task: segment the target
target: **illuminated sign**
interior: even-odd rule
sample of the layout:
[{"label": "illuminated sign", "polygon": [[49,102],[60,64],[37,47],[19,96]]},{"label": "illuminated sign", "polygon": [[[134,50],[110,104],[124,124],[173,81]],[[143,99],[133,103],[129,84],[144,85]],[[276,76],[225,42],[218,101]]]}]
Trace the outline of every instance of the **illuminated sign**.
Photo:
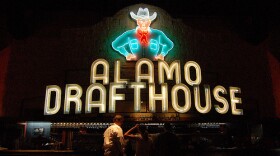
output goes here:
[{"label": "illuminated sign", "polygon": [[[173,47],[173,42],[160,30],[150,28],[150,24],[158,16],[155,11],[150,17],[148,8],[139,8],[137,14],[130,12],[132,19],[136,20],[138,26],[134,29],[126,31],[112,42],[113,49],[125,56],[127,61],[138,60],[135,64],[135,70],[130,72],[134,72],[135,79],[125,79],[121,78],[121,61],[117,59],[114,63],[114,67],[113,80],[109,80],[110,66],[108,61],[104,59],[98,59],[93,62],[91,66],[90,77],[90,84],[85,92],[79,84],[66,84],[65,89],[63,114],[70,114],[70,106],[75,105],[75,114],[81,114],[83,109],[85,114],[92,113],[92,109],[98,109],[99,113],[116,113],[117,101],[126,100],[126,94],[118,92],[121,90],[132,90],[134,99],[133,103],[134,113],[141,112],[141,96],[145,88],[148,92],[147,111],[151,113],[156,112],[156,107],[161,101],[161,112],[168,113],[171,106],[175,112],[182,113],[187,113],[193,106],[200,114],[205,114],[210,112],[213,107],[218,114],[226,114],[230,110],[233,115],[243,115],[243,110],[236,107],[243,102],[240,97],[236,97],[236,93],[241,93],[241,89],[237,87],[229,87],[229,89],[219,85],[211,89],[209,85],[203,85],[205,98],[205,104],[201,103],[200,87],[201,89],[202,76],[201,69],[198,63],[194,61],[189,61],[185,63],[181,71],[181,64],[179,60],[175,60],[170,64],[164,61],[164,58]],[[46,92],[44,110],[44,115],[53,115],[59,112],[61,108],[62,94],[62,89],[56,85],[50,85],[46,87]],[[153,60],[157,60],[157,69],[155,69]],[[215,97],[216,103],[213,105],[211,97]],[[229,93],[230,101],[224,97]],[[174,81],[171,86],[166,81]],[[162,92],[156,92],[158,86]]]},{"label": "illuminated sign", "polygon": [[136,28],[125,32],[114,40],[112,44],[113,49],[121,54],[127,58],[125,59],[129,61],[133,60],[137,60],[140,58],[148,58],[152,60],[164,60],[164,58],[173,47],[174,45],[172,41],[161,31],[156,29],[150,28],[151,22],[157,17],[157,13],[155,11],[151,17],[149,14],[149,10],[146,8],[139,8],[137,14],[130,12],[132,19],[136,20],[137,24]]},{"label": "illuminated sign", "polygon": [[[161,112],[168,112],[169,104],[168,95],[171,94],[171,104],[174,110],[179,113],[187,113],[190,109],[192,105],[192,93],[194,96],[194,107],[199,113],[206,114],[212,109],[211,90],[209,85],[204,85],[205,99],[205,104],[202,105],[200,101],[200,86],[202,79],[201,68],[195,61],[187,61],[184,66],[184,74],[181,74],[180,66],[180,61],[176,60],[169,65],[164,61],[160,60],[158,62],[158,81],[161,89],[161,93],[156,93],[155,75],[155,71],[153,62],[145,57],[136,62],[135,67],[135,81],[133,82],[128,79],[120,79],[121,64],[119,59],[115,61],[114,74],[114,81],[109,83],[109,63],[103,59],[99,59],[93,62],[91,66],[91,74],[90,78],[91,84],[86,90],[85,107],[85,114],[91,113],[93,108],[99,109],[99,113],[106,113],[106,109],[110,113],[114,113],[116,109],[116,101],[121,100],[125,100],[126,95],[117,93],[117,90],[127,89],[132,89],[134,92],[134,112],[140,112],[141,102],[141,90],[148,87],[149,95],[149,112],[156,112],[156,101],[161,101]],[[241,98],[236,97],[236,93],[241,93],[241,89],[237,87],[229,87],[229,91],[220,85],[213,88],[212,95],[219,104],[215,104],[214,107],[217,113],[224,114],[228,112],[230,105],[232,115],[243,115],[243,110],[236,107],[237,105],[242,103]],[[83,90],[81,86],[77,84],[66,84],[65,90],[64,109],[64,114],[70,114],[70,103],[75,104],[75,114],[81,114],[83,103],[81,99],[83,92]],[[55,114],[60,110],[61,104],[61,95],[62,91],[60,87],[56,85],[51,85],[46,87],[46,92],[44,112],[45,115],[51,115]],[[175,81],[175,86],[170,86],[164,81],[165,76],[167,80]],[[100,95],[98,99],[92,99],[93,91],[98,91]],[[178,99],[178,92],[181,91],[184,93],[184,99]],[[193,67],[195,74],[195,78],[191,78],[190,74]],[[228,102],[224,95],[230,93],[230,102]],[[55,101],[51,104],[52,93],[55,94]],[[97,68],[99,67],[103,69],[102,73],[97,73]],[[183,106],[179,105],[179,101],[183,101],[182,100],[186,101]],[[109,92],[109,101],[107,102],[106,96]],[[143,73],[143,68],[147,68],[147,72]],[[109,90],[108,92],[105,86],[109,84]],[[171,93],[167,92],[169,87],[171,87]],[[193,91],[192,92],[188,86],[192,86]],[[97,81],[101,81],[103,83],[98,83]],[[109,108],[106,108],[108,104]]]}]

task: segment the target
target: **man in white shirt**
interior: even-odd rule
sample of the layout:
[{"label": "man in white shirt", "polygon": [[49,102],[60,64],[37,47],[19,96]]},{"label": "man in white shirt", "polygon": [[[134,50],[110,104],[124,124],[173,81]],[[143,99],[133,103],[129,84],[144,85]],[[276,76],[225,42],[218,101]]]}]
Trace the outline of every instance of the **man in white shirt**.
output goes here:
[{"label": "man in white shirt", "polygon": [[121,127],[121,126],[123,123],[124,119],[122,115],[116,115],[113,120],[114,123],[105,130],[104,135],[104,142],[103,146],[104,150],[104,156],[119,156],[123,155],[124,151],[125,144],[123,135],[123,131]]}]

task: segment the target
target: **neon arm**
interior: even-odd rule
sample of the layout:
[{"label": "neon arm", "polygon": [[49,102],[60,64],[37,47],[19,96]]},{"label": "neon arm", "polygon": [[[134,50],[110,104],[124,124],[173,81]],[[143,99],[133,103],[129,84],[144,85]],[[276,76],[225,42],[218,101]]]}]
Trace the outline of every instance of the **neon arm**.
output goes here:
[{"label": "neon arm", "polygon": [[162,45],[162,49],[160,54],[164,56],[166,56],[171,49],[173,48],[174,44],[162,31],[161,34],[159,37],[159,44]]},{"label": "neon arm", "polygon": [[127,36],[128,33],[126,32],[124,33],[115,39],[112,43],[112,45],[113,49],[117,51],[121,54],[125,56],[128,56],[126,55],[131,54],[126,50],[125,46],[128,45],[129,41],[128,40],[129,38]]}]

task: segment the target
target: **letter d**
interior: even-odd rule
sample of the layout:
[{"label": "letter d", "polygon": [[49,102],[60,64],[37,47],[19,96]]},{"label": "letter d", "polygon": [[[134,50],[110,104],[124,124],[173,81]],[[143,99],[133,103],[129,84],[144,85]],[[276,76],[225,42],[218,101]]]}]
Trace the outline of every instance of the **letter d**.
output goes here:
[{"label": "letter d", "polygon": [[[50,85],[46,87],[45,106],[44,104],[44,115],[51,115],[56,114],[59,110],[61,106],[61,88],[59,86],[55,85]],[[52,108],[50,108],[51,94],[53,92],[55,92],[55,106]]]}]

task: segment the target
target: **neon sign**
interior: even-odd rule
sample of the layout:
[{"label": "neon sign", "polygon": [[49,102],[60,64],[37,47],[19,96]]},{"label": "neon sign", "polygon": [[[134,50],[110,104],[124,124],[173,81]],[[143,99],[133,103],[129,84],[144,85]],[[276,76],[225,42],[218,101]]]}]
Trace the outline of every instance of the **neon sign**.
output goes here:
[{"label": "neon sign", "polygon": [[[161,112],[168,112],[171,106],[177,113],[187,113],[193,106],[200,114],[206,114],[210,112],[212,108],[219,114],[227,114],[231,109],[231,114],[236,115],[243,115],[243,110],[236,107],[241,104],[243,100],[235,95],[241,93],[240,87],[230,87],[227,89],[219,84],[211,89],[209,85],[203,85],[205,98],[201,103],[200,87],[201,89],[202,75],[200,65],[194,61],[189,61],[184,64],[181,71],[181,64],[178,59],[169,64],[163,60],[174,46],[173,42],[161,31],[150,27],[151,22],[156,19],[158,13],[154,12],[150,17],[148,8],[139,8],[137,14],[130,12],[130,17],[136,21],[138,26],[134,29],[126,31],[112,42],[112,46],[114,50],[125,56],[127,61],[137,60],[134,73],[136,79],[125,79],[121,78],[121,61],[117,59],[114,63],[113,80],[110,80],[110,65],[108,61],[104,59],[98,59],[93,62],[91,66],[90,77],[90,84],[85,92],[79,84],[66,84],[65,88],[63,114],[70,114],[70,107],[75,105],[75,114],[81,114],[83,109],[85,114],[91,114],[93,109],[98,109],[99,113],[115,113],[118,106],[117,101],[125,100],[127,95],[119,92],[121,90],[133,90],[133,103],[134,113],[141,112],[141,95],[144,89],[148,90],[147,111],[153,113],[157,111],[156,106],[159,107],[157,103],[161,103]],[[46,92],[44,108],[44,115],[53,115],[59,112],[62,104],[62,89],[56,85],[50,85],[46,87]],[[155,68],[153,60],[157,60],[157,68]],[[167,81],[174,81],[173,86],[167,83]],[[160,87],[161,93],[155,92]],[[224,97],[229,93],[229,100]],[[191,77],[191,71],[195,74]],[[214,97],[215,101],[214,100],[210,97]]]},{"label": "neon sign", "polygon": [[[227,114],[231,105],[231,113],[234,115],[243,115],[243,110],[237,108],[237,104],[241,104],[242,102],[241,98],[236,97],[236,93],[241,93],[241,89],[237,87],[229,87],[228,92],[224,87],[219,85],[214,87],[212,93],[209,85],[204,85],[205,100],[205,104],[201,104],[200,97],[200,85],[202,80],[201,69],[197,63],[193,61],[186,62],[184,66],[184,74],[181,74],[180,65],[180,61],[176,60],[169,65],[164,61],[160,60],[158,62],[158,81],[161,88],[161,93],[156,93],[155,72],[154,65],[152,61],[146,58],[142,58],[135,63],[135,80],[121,79],[120,72],[121,65],[120,60],[115,60],[114,75],[114,81],[109,83],[109,63],[103,59],[98,59],[92,63],[90,80],[91,84],[86,90],[85,105],[85,114],[92,113],[92,109],[99,109],[99,113],[106,113],[107,102],[109,107],[107,110],[110,113],[114,113],[117,106],[115,101],[125,100],[126,95],[124,94],[117,93],[118,90],[127,89],[132,89],[134,92],[134,112],[140,112],[141,104],[141,90],[148,87],[149,95],[149,112],[156,112],[156,101],[161,101],[161,112],[168,112],[169,106],[168,94],[171,94],[171,104],[174,110],[179,113],[187,113],[190,109],[192,105],[192,96],[194,99],[194,108],[200,113],[207,114],[213,106],[218,114]],[[83,92],[83,90],[81,86],[77,84],[66,84],[65,90],[64,109],[64,114],[70,114],[70,105],[75,103],[75,114],[81,114],[83,103],[81,99]],[[56,85],[49,85],[46,89],[45,105],[44,110],[44,115],[54,115],[60,110],[61,104],[61,98],[62,92],[60,87]],[[171,86],[163,80],[166,76],[166,79],[175,81],[175,85]],[[99,98],[93,99],[93,91],[99,91]],[[184,93],[184,99],[179,99],[178,94],[179,90]],[[109,101],[106,100],[107,93],[106,85],[109,85]],[[55,94],[55,101],[51,105],[51,97],[52,93]],[[195,71],[195,78],[190,76],[192,67]],[[97,73],[97,68],[102,66],[103,70],[102,73]],[[230,97],[230,102],[224,97],[229,91]],[[218,104],[212,104],[211,93]],[[147,67],[147,72],[142,72],[144,67]],[[169,93],[168,87],[172,87],[171,92]],[[184,104],[179,104],[179,101],[184,101]],[[193,91],[192,92],[188,86],[192,87]]]},{"label": "neon sign", "polygon": [[173,42],[161,31],[156,29],[150,28],[151,23],[157,17],[157,13],[155,11],[151,17],[149,14],[149,10],[146,8],[139,8],[137,14],[130,12],[131,18],[137,22],[137,26],[135,29],[129,30],[125,32],[114,40],[112,44],[113,49],[118,52],[122,55],[125,56],[127,61],[136,60],[144,57],[153,60],[164,60],[164,58],[174,46]]}]

